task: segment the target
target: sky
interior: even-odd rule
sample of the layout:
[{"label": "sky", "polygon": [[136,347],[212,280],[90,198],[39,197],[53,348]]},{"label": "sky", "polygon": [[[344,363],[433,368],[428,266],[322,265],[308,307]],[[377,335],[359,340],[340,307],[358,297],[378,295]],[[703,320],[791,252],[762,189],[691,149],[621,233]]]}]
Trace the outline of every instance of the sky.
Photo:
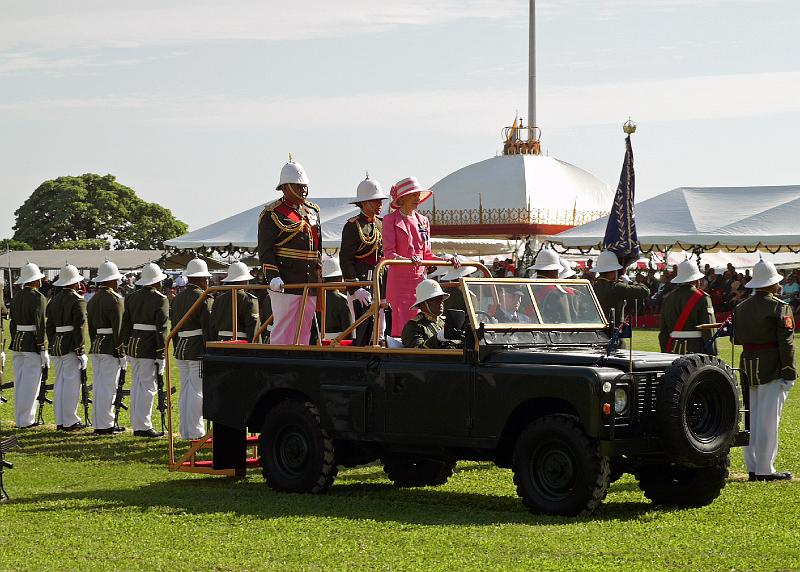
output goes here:
[{"label": "sky", "polygon": [[[429,186],[458,168],[494,156],[502,147],[500,131],[527,110],[528,0],[343,0],[331,1],[217,0],[3,0],[0,4],[0,238],[13,235],[14,212],[43,180],[89,172],[114,175],[146,200],[163,204],[193,229],[275,198],[278,173],[290,152],[305,168],[311,180],[310,197],[353,195],[366,170],[388,190],[393,182],[413,174]],[[537,116],[544,152],[585,169],[616,187],[624,153],[623,122],[630,116],[640,126],[633,139],[639,201],[676,187],[800,184],[797,137],[800,132],[800,3],[795,0],[537,0]]]}]

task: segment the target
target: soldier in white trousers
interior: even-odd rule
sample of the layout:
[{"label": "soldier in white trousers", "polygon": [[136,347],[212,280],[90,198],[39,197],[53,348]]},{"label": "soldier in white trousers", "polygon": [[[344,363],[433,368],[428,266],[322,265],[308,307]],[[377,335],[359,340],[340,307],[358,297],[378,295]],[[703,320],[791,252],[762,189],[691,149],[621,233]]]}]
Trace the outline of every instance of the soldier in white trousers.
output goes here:
[{"label": "soldier in white trousers", "polygon": [[10,348],[13,352],[14,378],[14,413],[16,425],[22,429],[37,426],[36,417],[37,397],[43,368],[51,365],[45,343],[46,335],[45,327],[46,297],[38,290],[44,277],[37,265],[29,262],[21,270],[20,278],[14,283],[24,287],[11,299],[10,314]]},{"label": "soldier in white trousers", "polygon": [[122,432],[126,429],[115,424],[115,411],[114,404],[121,371],[127,367],[121,339],[121,327],[125,301],[118,291],[119,280],[123,277],[114,263],[107,260],[98,269],[98,274],[93,281],[99,286],[96,293],[88,303],[87,307],[90,348],[89,354],[92,360],[94,393],[93,404],[93,418],[94,434],[107,435]]},{"label": "soldier in white trousers", "polygon": [[132,371],[132,379],[129,411],[134,436],[155,438],[163,436],[163,432],[155,431],[152,424],[152,406],[157,393],[157,374],[163,375],[165,364],[164,354],[166,329],[169,313],[169,306],[166,296],[159,291],[162,281],[167,277],[155,263],[149,263],[143,267],[140,277],[135,283],[143,287],[125,298],[125,309],[123,314],[121,336]]}]

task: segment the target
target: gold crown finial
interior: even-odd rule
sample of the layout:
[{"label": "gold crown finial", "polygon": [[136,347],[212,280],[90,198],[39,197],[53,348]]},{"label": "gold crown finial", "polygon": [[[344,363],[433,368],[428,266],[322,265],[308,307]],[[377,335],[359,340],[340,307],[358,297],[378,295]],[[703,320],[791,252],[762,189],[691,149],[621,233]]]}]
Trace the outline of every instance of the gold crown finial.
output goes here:
[{"label": "gold crown finial", "polygon": [[288,156],[288,160],[290,163],[294,163],[293,158],[291,153],[289,153]]},{"label": "gold crown finial", "polygon": [[627,134],[629,135],[635,133],[637,127],[635,123],[629,118],[623,125],[623,131]]}]

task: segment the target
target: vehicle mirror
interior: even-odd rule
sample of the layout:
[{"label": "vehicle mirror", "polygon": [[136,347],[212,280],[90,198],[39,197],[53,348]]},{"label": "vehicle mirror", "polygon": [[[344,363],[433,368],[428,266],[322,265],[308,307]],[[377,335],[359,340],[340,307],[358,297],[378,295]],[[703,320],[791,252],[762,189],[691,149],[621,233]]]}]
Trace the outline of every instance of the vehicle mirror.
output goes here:
[{"label": "vehicle mirror", "polygon": [[445,316],[444,335],[447,340],[461,340],[464,336],[463,330],[466,316],[465,311],[456,309],[448,309]]}]

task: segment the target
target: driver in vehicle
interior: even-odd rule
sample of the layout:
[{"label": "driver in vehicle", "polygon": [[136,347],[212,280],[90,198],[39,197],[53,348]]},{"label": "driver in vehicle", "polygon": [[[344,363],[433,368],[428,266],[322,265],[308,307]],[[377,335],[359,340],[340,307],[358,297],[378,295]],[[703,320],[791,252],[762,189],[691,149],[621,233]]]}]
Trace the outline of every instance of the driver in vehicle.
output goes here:
[{"label": "driver in vehicle", "polygon": [[498,286],[497,291],[499,304],[494,313],[494,318],[500,323],[530,323],[531,321],[529,317],[523,313],[519,312],[520,306],[523,299],[526,295],[523,289],[518,286],[511,287],[505,286]]},{"label": "driver in vehicle", "polygon": [[444,335],[444,301],[449,297],[435,280],[425,279],[419,283],[416,289],[416,302],[410,309],[419,309],[420,313],[408,321],[402,331],[402,342],[404,348],[421,348],[432,349],[443,348],[447,341]]}]

